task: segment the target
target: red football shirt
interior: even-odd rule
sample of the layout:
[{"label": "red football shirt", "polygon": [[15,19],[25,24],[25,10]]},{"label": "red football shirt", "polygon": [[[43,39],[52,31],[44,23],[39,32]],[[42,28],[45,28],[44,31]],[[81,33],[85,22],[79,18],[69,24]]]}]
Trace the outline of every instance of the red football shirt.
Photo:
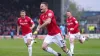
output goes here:
[{"label": "red football shirt", "polygon": [[17,23],[20,27],[21,25],[22,35],[25,35],[32,32],[33,31],[29,28],[33,25],[31,24],[35,24],[34,23],[30,17],[26,16],[25,17],[24,19],[20,17],[20,19],[19,17]]},{"label": "red football shirt", "polygon": [[48,33],[48,35],[53,35],[57,34],[61,32],[59,27],[57,26],[56,21],[54,14],[55,13],[51,10],[47,10],[47,12],[41,14],[40,17],[40,24],[42,25],[46,19],[51,18],[51,23],[46,26]]},{"label": "red football shirt", "polygon": [[[79,32],[79,28],[78,30],[79,26],[79,24],[75,17],[70,17],[72,18],[67,18],[66,23],[67,21],[67,29],[69,33],[74,34]],[[71,30],[72,27],[74,30]]]}]

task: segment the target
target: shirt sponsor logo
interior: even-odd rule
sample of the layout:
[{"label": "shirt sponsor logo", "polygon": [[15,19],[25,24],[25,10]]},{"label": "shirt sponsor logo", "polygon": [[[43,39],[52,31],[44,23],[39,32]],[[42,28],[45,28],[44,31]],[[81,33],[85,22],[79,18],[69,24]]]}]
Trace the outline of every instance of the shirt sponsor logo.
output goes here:
[{"label": "shirt sponsor logo", "polygon": [[73,24],[72,21],[71,23],[67,23],[67,25],[69,25]]},{"label": "shirt sponsor logo", "polygon": [[27,22],[27,20],[24,21]]},{"label": "shirt sponsor logo", "polygon": [[25,25],[29,23],[27,23],[20,23],[20,25]]}]

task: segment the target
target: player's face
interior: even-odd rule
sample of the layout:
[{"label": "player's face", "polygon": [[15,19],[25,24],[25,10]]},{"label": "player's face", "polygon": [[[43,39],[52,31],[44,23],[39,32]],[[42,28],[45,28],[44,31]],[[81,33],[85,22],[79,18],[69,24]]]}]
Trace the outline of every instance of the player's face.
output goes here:
[{"label": "player's face", "polygon": [[21,17],[25,17],[26,13],[24,12],[20,12],[20,15]]},{"label": "player's face", "polygon": [[40,7],[41,12],[45,12],[47,8],[48,7],[44,4],[41,4]]},{"label": "player's face", "polygon": [[67,12],[67,17],[71,17],[72,16],[70,12]]}]

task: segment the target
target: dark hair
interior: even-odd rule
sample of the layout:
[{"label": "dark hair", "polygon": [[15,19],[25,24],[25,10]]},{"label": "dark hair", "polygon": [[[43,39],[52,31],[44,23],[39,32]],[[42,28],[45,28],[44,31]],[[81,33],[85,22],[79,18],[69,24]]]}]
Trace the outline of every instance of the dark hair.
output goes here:
[{"label": "dark hair", "polygon": [[72,12],[69,10],[67,10],[67,12]]},{"label": "dark hair", "polygon": [[26,14],[26,11],[24,10],[19,11],[21,12],[25,12]]},{"label": "dark hair", "polygon": [[48,3],[46,2],[41,2],[41,4],[45,4],[48,8]]}]

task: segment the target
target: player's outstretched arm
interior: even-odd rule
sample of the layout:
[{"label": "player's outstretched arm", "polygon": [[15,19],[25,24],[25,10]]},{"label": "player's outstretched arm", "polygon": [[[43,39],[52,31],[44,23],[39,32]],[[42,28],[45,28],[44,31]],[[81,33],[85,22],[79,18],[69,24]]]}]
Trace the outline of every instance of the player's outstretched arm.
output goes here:
[{"label": "player's outstretched arm", "polygon": [[36,35],[37,34],[38,34],[39,29],[38,29],[40,26],[40,18],[38,21],[39,24],[36,29],[36,30],[32,33]]},{"label": "player's outstretched arm", "polygon": [[17,35],[19,35],[20,26],[17,26]]},{"label": "player's outstretched arm", "polygon": [[33,25],[29,28],[32,30],[35,26],[35,24],[31,24]]},{"label": "player's outstretched arm", "polygon": [[51,18],[49,18],[45,21],[44,22],[44,23],[38,27],[39,29],[42,28],[51,23]]},{"label": "player's outstretched arm", "polygon": [[40,29],[51,23],[51,18],[49,18],[41,25],[39,24],[36,30],[33,34],[37,34]]}]

